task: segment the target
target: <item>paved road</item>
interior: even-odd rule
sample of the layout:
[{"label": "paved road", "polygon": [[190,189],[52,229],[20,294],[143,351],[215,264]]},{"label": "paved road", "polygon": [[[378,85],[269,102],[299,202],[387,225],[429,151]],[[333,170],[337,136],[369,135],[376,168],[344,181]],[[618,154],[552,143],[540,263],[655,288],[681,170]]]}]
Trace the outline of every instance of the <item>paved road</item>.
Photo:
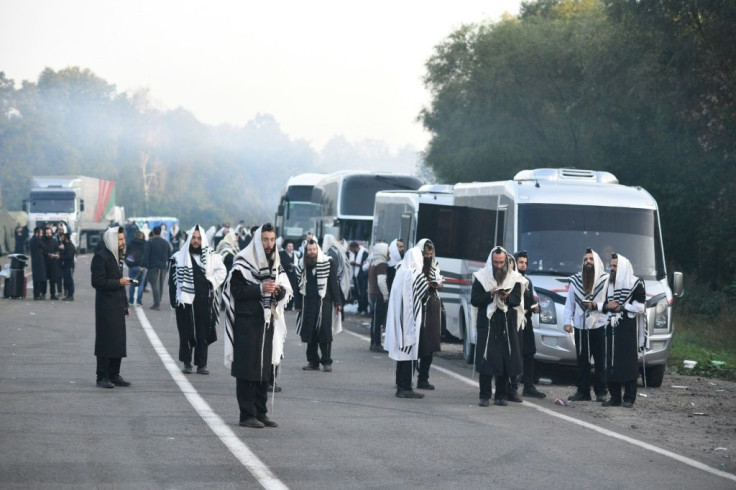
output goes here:
[{"label": "paved road", "polygon": [[438,388],[421,400],[404,400],[393,397],[393,364],[386,356],[368,352],[367,330],[359,318],[350,316],[347,329],[333,345],[334,372],[303,372],[304,348],[291,330],[279,382],[284,391],[276,395],[271,415],[281,426],[275,429],[247,429],[239,427],[234,380],[222,365],[222,340],[210,346],[210,376],[180,374],[175,360],[179,341],[171,310],[136,309],[128,321],[128,357],[123,360],[122,373],[134,386],[105,390],[94,387],[94,293],[89,284],[89,254],[80,258],[76,273],[78,290],[75,303],[0,299],[0,488],[291,488],[296,489],[439,488],[735,488],[736,477],[663,453],[617,434],[613,428],[586,425],[549,400],[506,407],[477,407],[477,391],[469,369],[459,360],[437,358],[431,380]]}]

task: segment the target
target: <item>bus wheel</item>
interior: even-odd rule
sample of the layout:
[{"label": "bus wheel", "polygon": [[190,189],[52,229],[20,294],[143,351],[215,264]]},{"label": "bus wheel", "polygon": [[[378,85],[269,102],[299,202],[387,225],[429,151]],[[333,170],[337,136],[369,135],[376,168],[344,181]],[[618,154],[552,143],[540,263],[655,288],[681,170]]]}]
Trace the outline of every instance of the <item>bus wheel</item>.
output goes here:
[{"label": "bus wheel", "polygon": [[465,317],[463,312],[461,310],[460,317],[460,328],[463,333],[463,356],[467,364],[472,364],[474,361],[475,345],[470,342],[470,335],[465,323]]},{"label": "bus wheel", "polygon": [[661,386],[664,377],[666,365],[664,364],[651,366],[646,368],[646,385],[649,387],[653,387],[657,388]]}]

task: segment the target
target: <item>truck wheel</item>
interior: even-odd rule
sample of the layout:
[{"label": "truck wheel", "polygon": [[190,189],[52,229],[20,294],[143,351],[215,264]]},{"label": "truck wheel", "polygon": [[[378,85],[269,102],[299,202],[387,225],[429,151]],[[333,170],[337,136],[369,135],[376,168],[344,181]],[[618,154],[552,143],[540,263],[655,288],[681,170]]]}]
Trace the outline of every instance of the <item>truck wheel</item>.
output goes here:
[{"label": "truck wheel", "polygon": [[465,319],[464,314],[461,310],[460,315],[460,328],[463,333],[463,357],[467,364],[472,364],[474,361],[475,345],[470,342],[470,335],[467,328],[465,324]]},{"label": "truck wheel", "polygon": [[646,368],[646,381],[648,387],[653,387],[657,388],[661,386],[664,376],[666,367],[665,363],[660,365],[651,366]]}]

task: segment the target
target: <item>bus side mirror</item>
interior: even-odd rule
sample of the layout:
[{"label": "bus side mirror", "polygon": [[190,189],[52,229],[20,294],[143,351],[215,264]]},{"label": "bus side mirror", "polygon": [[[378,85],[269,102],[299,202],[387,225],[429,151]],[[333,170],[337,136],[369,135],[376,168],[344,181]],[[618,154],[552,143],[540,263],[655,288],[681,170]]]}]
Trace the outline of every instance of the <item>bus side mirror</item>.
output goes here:
[{"label": "bus side mirror", "polygon": [[684,293],[684,278],[682,272],[673,272],[673,295],[678,298],[683,297]]}]

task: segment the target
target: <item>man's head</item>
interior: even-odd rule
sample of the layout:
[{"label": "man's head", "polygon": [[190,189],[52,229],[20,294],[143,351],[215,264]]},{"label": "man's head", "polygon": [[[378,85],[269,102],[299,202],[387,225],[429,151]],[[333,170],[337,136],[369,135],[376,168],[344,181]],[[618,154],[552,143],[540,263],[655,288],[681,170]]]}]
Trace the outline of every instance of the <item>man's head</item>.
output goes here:
[{"label": "man's head", "polygon": [[404,244],[402,239],[398,239],[396,243],[397,245],[398,250],[402,259],[403,259],[405,252]]},{"label": "man's head", "polygon": [[273,227],[270,223],[265,223],[261,228],[261,243],[267,258],[271,261],[274,259],[275,248],[276,240],[276,236],[275,231]]},{"label": "man's head", "polygon": [[161,234],[161,226],[157,225],[152,229],[151,234],[154,236],[160,236]]},{"label": "man's head", "polygon": [[37,237],[41,237],[42,235],[42,229],[39,227],[35,227],[34,230],[34,236]]},{"label": "man's head", "polygon": [[70,241],[70,235],[69,233],[65,233],[61,235],[61,238],[62,242],[67,243]]},{"label": "man's head", "polygon": [[135,235],[135,238],[142,240],[146,239],[145,238],[145,236],[143,232],[141,231],[137,231]]},{"label": "man's head", "polygon": [[290,255],[294,250],[294,246],[293,242],[289,241],[287,241],[285,245],[285,249]]},{"label": "man's head", "polygon": [[506,252],[500,247],[496,247],[491,253],[493,276],[497,283],[502,283],[505,279],[508,272],[508,257]]},{"label": "man's head", "polygon": [[53,235],[53,230],[49,227],[50,228],[46,228],[44,232],[44,237],[48,239],[51,239]]},{"label": "man's head", "polygon": [[312,232],[307,232],[306,237],[306,242],[309,242],[310,240],[314,240],[314,233]]},{"label": "man's head", "polygon": [[594,256],[593,253],[592,249],[588,249],[585,254],[583,260],[583,268],[593,269],[595,264]]},{"label": "man's head", "polygon": [[423,273],[428,274],[433,262],[435,254],[435,249],[432,240],[426,240],[424,244],[422,252],[423,256]]},{"label": "man's head", "polygon": [[583,288],[586,294],[590,294],[593,290],[595,282],[595,260],[594,255],[592,249],[587,249],[583,259],[583,268],[582,272],[583,280]]},{"label": "man's head", "polygon": [[317,264],[317,260],[318,254],[318,243],[313,239],[308,241],[307,242],[305,252],[305,256],[304,260],[307,267],[311,267]]},{"label": "man's head", "polygon": [[526,251],[519,251],[515,256],[516,259],[517,271],[523,275],[526,275],[528,264],[528,256]]},{"label": "man's head", "polygon": [[618,262],[618,255],[615,253],[613,253],[610,265],[610,273],[609,271],[610,283],[615,284]]},{"label": "man's head", "polygon": [[357,253],[359,249],[359,245],[356,241],[352,241],[349,245],[349,250],[354,253]]},{"label": "man's head", "polygon": [[190,241],[189,252],[193,254],[197,255],[201,254],[202,240],[202,236],[199,228],[196,226],[192,233]]},{"label": "man's head", "polygon": [[119,257],[122,257],[124,254],[126,245],[125,238],[124,230],[121,226],[118,229],[118,245]]}]

